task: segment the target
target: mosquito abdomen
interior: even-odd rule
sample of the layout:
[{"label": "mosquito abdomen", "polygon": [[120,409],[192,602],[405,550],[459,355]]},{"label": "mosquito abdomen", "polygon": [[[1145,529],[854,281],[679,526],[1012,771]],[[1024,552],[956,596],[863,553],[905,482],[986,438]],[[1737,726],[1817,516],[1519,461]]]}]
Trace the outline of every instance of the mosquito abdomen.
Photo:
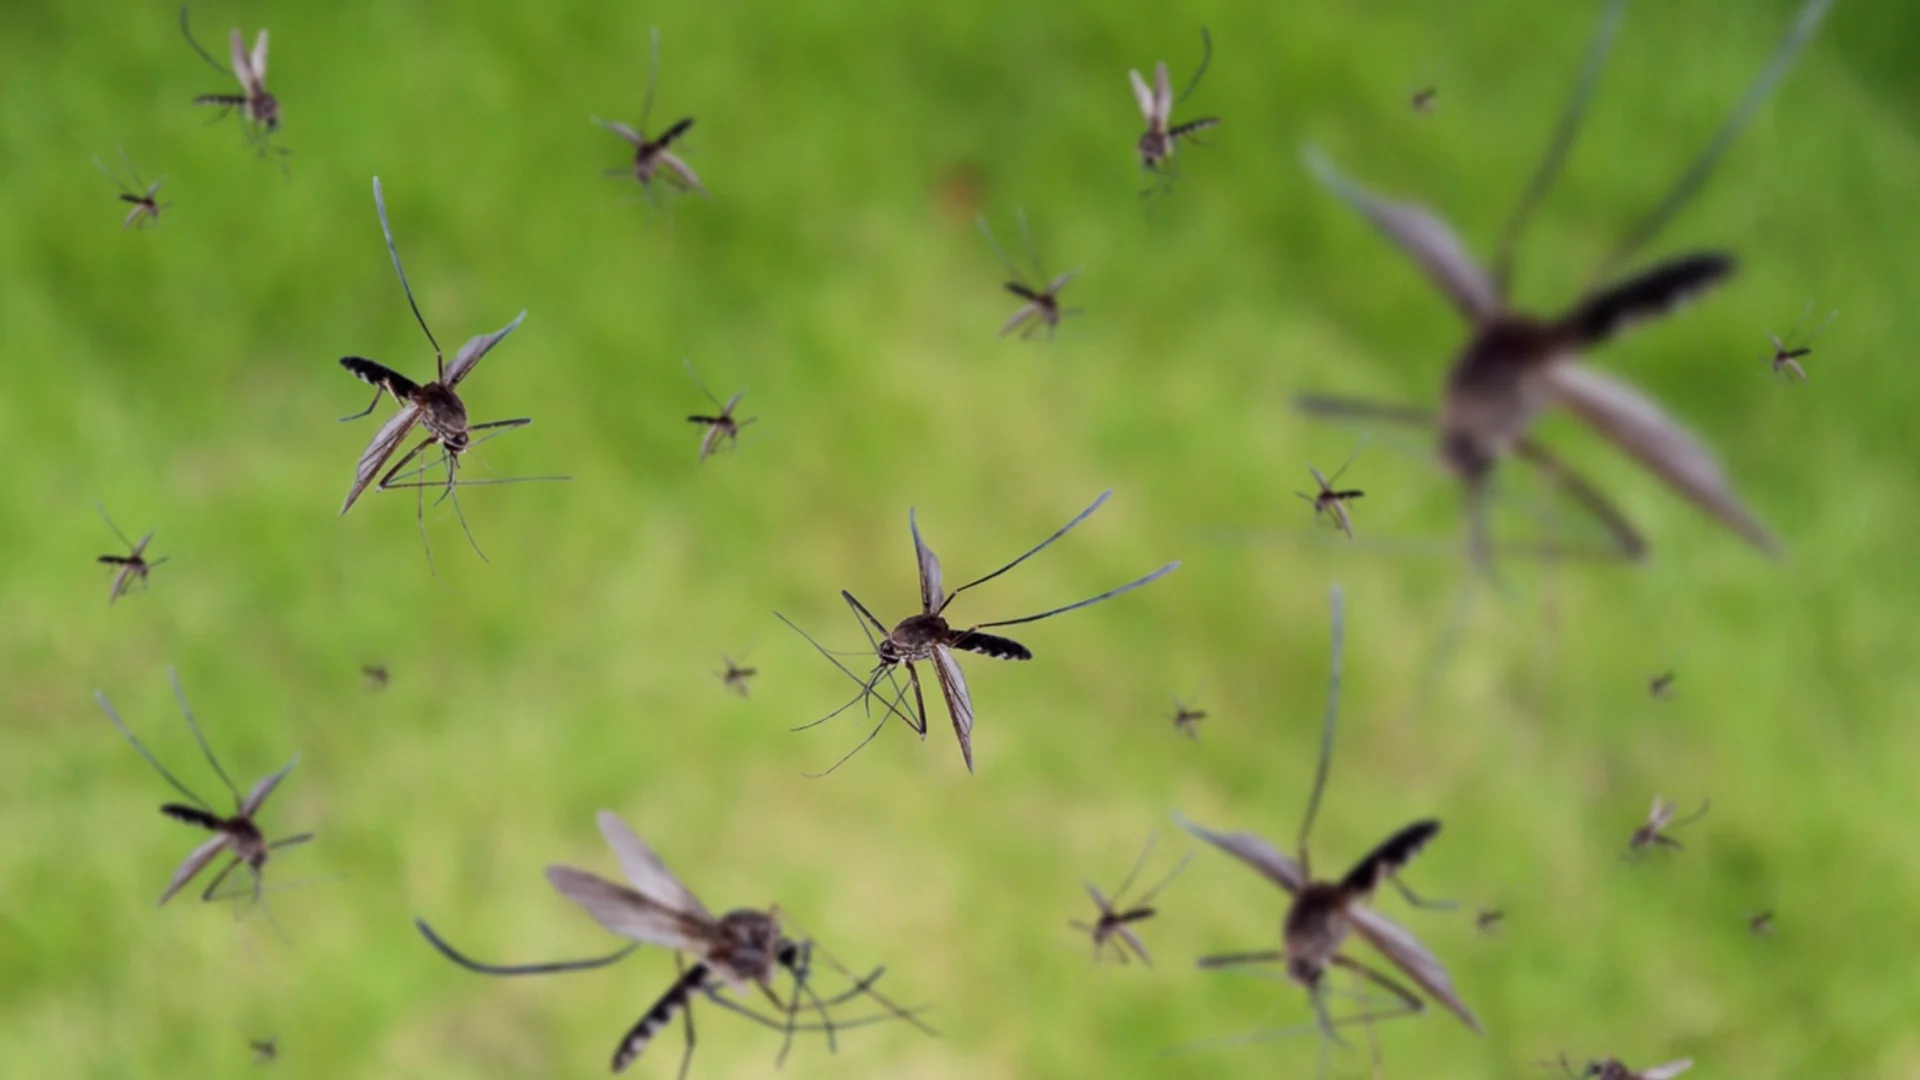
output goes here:
[{"label": "mosquito abdomen", "polygon": [[1008,638],[976,631],[968,631],[957,636],[951,644],[951,648],[967,651],[1002,660],[1031,660],[1032,654],[1026,647]]},{"label": "mosquito abdomen", "polygon": [[696,963],[648,1010],[625,1036],[612,1059],[612,1072],[621,1072],[637,1059],[657,1032],[669,1023],[679,1010],[686,1007],[693,993],[705,986],[710,976],[710,969],[705,963]]}]

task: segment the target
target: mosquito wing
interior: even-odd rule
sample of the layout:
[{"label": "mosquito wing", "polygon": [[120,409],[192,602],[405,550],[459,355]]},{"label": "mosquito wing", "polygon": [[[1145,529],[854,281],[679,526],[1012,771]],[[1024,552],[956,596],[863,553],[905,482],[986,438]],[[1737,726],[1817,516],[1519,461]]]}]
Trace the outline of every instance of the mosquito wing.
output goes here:
[{"label": "mosquito wing", "polygon": [[663,150],[659,152],[660,163],[666,166],[686,189],[703,196],[708,195],[694,170],[679,157],[671,152]]},{"label": "mosquito wing", "polygon": [[479,361],[501,340],[523,323],[526,313],[524,309],[512,322],[502,329],[491,334],[484,334],[473,338],[463,345],[445,370],[444,381],[449,388],[456,387]]},{"label": "mosquito wing", "polygon": [[268,63],[268,30],[263,28],[259,31],[250,59],[251,73],[256,86],[263,87],[266,79]]},{"label": "mosquito wing", "polygon": [[937,644],[933,650],[935,665],[941,687],[958,741],[970,773],[974,770],[971,738],[974,716],[969,690],[960,666],[950,649]]},{"label": "mosquito wing", "polygon": [[715,423],[709,423],[701,441],[697,462],[703,462],[713,453],[717,443],[723,432],[722,425]]},{"label": "mosquito wing", "polygon": [[280,770],[260,780],[249,793],[240,808],[241,816],[250,817],[257,813],[285,776],[298,764],[299,758],[297,756]]},{"label": "mosquito wing", "polygon": [[122,562],[114,577],[111,587],[109,602],[111,607],[126,592],[131,578],[135,572],[136,566],[131,562]]},{"label": "mosquito wing", "polygon": [[635,130],[625,124],[609,121],[594,116],[593,122],[612,132],[637,147],[645,147],[646,141]]},{"label": "mosquito wing", "polygon": [[240,29],[236,27],[230,30],[230,60],[234,73],[243,89],[250,95],[258,92],[260,88],[260,79],[251,71],[250,61]]},{"label": "mosquito wing", "polygon": [[1262,838],[1249,833],[1218,833],[1175,814],[1175,821],[1192,834],[1232,855],[1289,893],[1296,894],[1306,887],[1306,874],[1295,860],[1280,853]]},{"label": "mosquito wing", "polygon": [[1170,116],[1173,106],[1173,94],[1170,82],[1169,70],[1165,62],[1156,62],[1154,92],[1155,115],[1163,125]]},{"label": "mosquito wing", "polygon": [[1348,905],[1346,912],[1356,931],[1438,1002],[1456,1015],[1474,1032],[1482,1033],[1483,1029],[1478,1020],[1458,995],[1444,966],[1405,929],[1371,908],[1356,903]]},{"label": "mosquito wing", "polygon": [[1691,1059],[1682,1059],[1642,1070],[1638,1074],[1642,1080],[1668,1080],[1690,1069],[1692,1064]]},{"label": "mosquito wing", "polygon": [[918,531],[915,510],[910,507],[909,518],[910,528],[915,548],[924,613],[938,612],[944,605],[941,568],[938,558],[924,543]]},{"label": "mosquito wing", "polygon": [[1130,70],[1129,76],[1143,120],[1151,127],[1156,125],[1160,119],[1157,113],[1154,95],[1145,80],[1137,70]]},{"label": "mosquito wing", "polygon": [[1047,289],[1047,294],[1055,296],[1077,277],[1080,271],[1076,269],[1062,273],[1050,282]]},{"label": "mosquito wing", "polygon": [[653,850],[611,811],[603,810],[597,816],[598,825],[607,844],[614,852],[623,872],[638,890],[659,904],[712,923],[712,916],[696,897],[671,873]]},{"label": "mosquito wing", "polygon": [[586,871],[562,865],[550,865],[546,872],[549,880],[556,889],[587,911],[598,923],[611,932],[639,941],[704,956],[710,951],[706,925],[689,916],[662,906],[633,890],[606,880]]},{"label": "mosquito wing", "polygon": [[1000,337],[1005,337],[1017,329],[1024,323],[1039,314],[1041,308],[1035,303],[1028,303],[1019,308],[1003,326],[999,334]]},{"label": "mosquito wing", "polygon": [[183,887],[202,871],[227,846],[228,838],[224,835],[216,835],[195,849],[178,868],[168,886],[159,899],[156,906],[163,906]]},{"label": "mosquito wing", "polygon": [[1648,825],[1656,829],[1663,827],[1670,822],[1676,809],[1675,805],[1667,801],[1661,796],[1656,795],[1653,800],[1648,819]]},{"label": "mosquito wing", "polygon": [[340,513],[344,516],[367,486],[373,482],[386,462],[393,454],[420,417],[420,408],[409,403],[392,417],[374,436],[359,459],[355,480],[343,503]]},{"label": "mosquito wing", "polygon": [[1152,963],[1150,954],[1141,940],[1131,927],[1121,924],[1115,927],[1114,932],[1126,942],[1146,966],[1151,967]]}]

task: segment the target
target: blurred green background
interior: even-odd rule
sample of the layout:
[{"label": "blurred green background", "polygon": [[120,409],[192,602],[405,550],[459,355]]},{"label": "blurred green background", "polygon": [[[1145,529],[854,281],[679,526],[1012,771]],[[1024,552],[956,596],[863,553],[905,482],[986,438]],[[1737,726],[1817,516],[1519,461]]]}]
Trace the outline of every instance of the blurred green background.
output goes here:
[{"label": "blurred green background", "polygon": [[[897,999],[936,1004],[937,1041],[891,1026],[797,1049],[788,1076],[1309,1075],[1312,1039],[1163,1057],[1170,1046],[1307,1019],[1295,987],[1191,967],[1197,953],[1271,944],[1283,897],[1217,852],[1203,851],[1143,930],[1159,966],[1093,967],[1065,920],[1087,916],[1082,877],[1111,888],[1155,829],[1162,867],[1188,846],[1168,811],[1290,842],[1310,779],[1327,663],[1327,586],[1342,581],[1351,606],[1344,724],[1315,850],[1342,863],[1415,815],[1447,822],[1408,880],[1466,908],[1440,916],[1381,899],[1446,961],[1488,1035],[1437,1014],[1380,1030],[1390,1076],[1519,1076],[1558,1051],[1648,1063],[1691,1055],[1701,1077],[1920,1076],[1916,707],[1914,337],[1919,11],[1898,0],[1848,0],[1657,252],[1726,245],[1744,258],[1733,284],[1601,356],[1702,431],[1791,556],[1771,565],[1564,419],[1545,433],[1619,499],[1655,544],[1647,566],[1507,567],[1505,593],[1479,595],[1439,666],[1464,571],[1456,558],[1383,553],[1378,544],[1456,529],[1456,496],[1409,439],[1373,438],[1352,468],[1359,543],[1314,528],[1292,492],[1352,450],[1355,432],[1295,417],[1288,395],[1309,388],[1428,402],[1462,329],[1421,278],[1298,166],[1305,140],[1378,189],[1424,197],[1484,253],[1544,145],[1599,4],[1101,4],[462,5],[348,2],[200,5],[195,27],[223,58],[227,26],[271,27],[287,174],[187,102],[227,87],[183,45],[168,4],[0,6],[0,552],[0,885],[0,1072],[20,1078],[241,1075],[250,1038],[278,1035],[285,1077],[593,1076],[673,972],[658,949],[591,975],[491,981],[449,966],[413,933],[417,913],[478,956],[504,961],[587,955],[616,943],[543,881],[549,860],[616,873],[592,815],[615,808],[714,909],[778,902],[850,967],[885,963]],[[1794,5],[1683,0],[1631,10],[1585,138],[1522,251],[1520,299],[1558,303],[1702,146],[1786,27]],[[850,689],[773,611],[845,649],[862,643],[837,589],[896,619],[915,602],[907,507],[959,582],[1024,549],[1111,485],[1112,503],[1046,556],[956,605],[960,620],[1024,615],[1184,558],[1174,577],[1114,603],[1023,629],[1033,664],[971,659],[979,775],[967,777],[942,716],[924,745],[895,727],[829,779],[809,780],[865,733],[853,719],[790,735]],[[439,576],[429,576],[408,497],[376,493],[335,517],[373,420],[335,424],[367,397],[335,360],[359,352],[421,377],[432,363],[392,276],[369,196],[378,173],[421,306],[448,347],[530,312],[462,389],[475,418],[535,417],[467,461],[468,477],[568,472],[572,483],[469,490],[462,503],[491,565],[469,552],[447,506],[429,514]],[[169,663],[242,783],[303,754],[264,822],[321,836],[269,869],[280,880],[346,875],[273,898],[286,943],[256,918],[154,897],[196,837],[153,812],[170,794],[92,705],[98,687],[188,783],[214,794],[166,688]],[[1128,67],[1192,70],[1204,22],[1216,39],[1213,70],[1184,112],[1225,117],[1167,199],[1141,202]],[[602,173],[628,156],[589,116],[637,120],[650,25],[665,43],[655,124],[694,114],[687,155],[714,195],[651,209]],[[987,212],[1007,243],[1023,206],[1050,267],[1085,266],[1067,299],[1088,309],[1049,347],[994,339],[1013,303],[971,219]],[[697,467],[685,357],[757,421],[734,453]],[[1679,854],[1628,867],[1616,858],[1654,793],[1714,806]],[[695,1076],[766,1075],[778,1038],[706,1008]],[[176,203],[156,229],[122,234],[113,189],[88,163],[121,145]],[[132,535],[159,526],[152,588],[109,609],[98,498]],[[1769,376],[1763,329],[1784,330],[1808,298],[1842,312],[1795,386]],[[722,691],[719,655],[747,651],[761,673],[746,702]],[[1209,710],[1196,743],[1167,723],[1175,694]],[[671,1076],[679,1034],[659,1040],[635,1074]],[[1475,933],[1478,906],[1506,910],[1500,936]],[[390,664],[391,687],[370,693],[359,665]],[[1775,909],[1778,934],[1750,937],[1749,912]],[[1647,678],[1676,670],[1671,700],[1650,699]]]}]

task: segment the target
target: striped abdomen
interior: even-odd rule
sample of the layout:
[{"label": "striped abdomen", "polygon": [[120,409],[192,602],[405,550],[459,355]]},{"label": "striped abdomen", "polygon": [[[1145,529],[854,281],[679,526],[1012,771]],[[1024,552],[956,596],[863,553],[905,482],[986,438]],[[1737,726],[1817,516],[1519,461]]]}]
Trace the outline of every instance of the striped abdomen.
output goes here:
[{"label": "striped abdomen", "polygon": [[654,1036],[671,1021],[677,1012],[687,1006],[693,994],[705,986],[712,972],[705,963],[696,963],[641,1017],[625,1036],[612,1059],[612,1072],[621,1072],[639,1057]]}]

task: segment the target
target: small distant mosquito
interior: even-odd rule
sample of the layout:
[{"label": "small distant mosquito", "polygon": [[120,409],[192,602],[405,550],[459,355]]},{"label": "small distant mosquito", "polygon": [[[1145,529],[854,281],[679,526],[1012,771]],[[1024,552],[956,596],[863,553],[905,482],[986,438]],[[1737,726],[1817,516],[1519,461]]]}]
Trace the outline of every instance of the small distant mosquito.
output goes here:
[{"label": "small distant mosquito", "polygon": [[1147,966],[1152,967],[1150,955],[1130,924],[1150,918],[1156,914],[1151,900],[1186,868],[1194,855],[1190,850],[1168,874],[1129,906],[1122,908],[1123,897],[1153,850],[1157,837],[1151,835],[1136,862],[1110,900],[1088,881],[1082,883],[1099,910],[1098,918],[1092,925],[1076,920],[1068,922],[1070,927],[1090,936],[1093,947],[1093,958],[1097,963],[1108,946],[1121,964],[1128,963],[1128,948]]},{"label": "small distant mosquito", "polygon": [[621,137],[636,149],[631,167],[607,171],[608,176],[633,176],[651,198],[653,180],[663,165],[671,182],[684,190],[707,195],[694,171],[668,148],[694,125],[693,117],[685,117],[672,124],[655,139],[644,135],[653,103],[659,62],[660,36],[657,26],[651,33],[652,48],[645,101],[637,130],[626,125],[593,117],[594,122]]},{"label": "small distant mosquito", "polygon": [[1691,1059],[1683,1059],[1639,1070],[1630,1069],[1616,1058],[1591,1061],[1576,1074],[1564,1053],[1558,1059],[1558,1066],[1565,1075],[1593,1080],[1668,1080],[1688,1070],[1692,1064]]},{"label": "small distant mosquito", "polygon": [[997,243],[984,215],[976,216],[976,224],[1010,276],[1003,287],[1015,296],[1023,300],[1023,304],[1003,326],[999,336],[1004,337],[1026,324],[1020,339],[1027,340],[1044,327],[1046,340],[1052,341],[1061,319],[1085,313],[1083,308],[1061,309],[1059,294],[1079,273],[1078,269],[1067,271],[1050,280],[1032,242],[1024,211],[1018,211],[1017,217],[1023,245],[1036,275],[1031,283]]},{"label": "small distant mosquito", "polygon": [[96,503],[96,509],[118,539],[130,549],[126,555],[101,555],[96,558],[99,563],[117,567],[110,590],[109,602],[110,606],[129,591],[136,579],[143,587],[147,584],[150,571],[169,560],[165,557],[150,561],[145,557],[145,550],[158,529],[150,530],[136,543],[131,541],[118,528],[100,505]]},{"label": "small distant mosquito", "polygon": [[388,686],[390,679],[390,672],[387,664],[363,664],[361,670],[369,690],[377,691],[383,690]]},{"label": "small distant mosquito", "polygon": [[1433,111],[1439,88],[1435,86],[1427,86],[1417,90],[1410,96],[1410,103],[1413,110],[1420,113],[1429,113]]},{"label": "small distant mosquito", "polygon": [[[377,394],[364,411],[341,419],[345,423],[371,414],[384,396],[390,395],[401,408],[374,435],[358,461],[355,479],[339,512],[344,515],[377,476],[379,490],[416,489],[417,515],[425,545],[424,492],[426,488],[442,488],[442,498],[450,498],[471,546],[484,562],[485,558],[467,525],[456,492],[457,487],[502,484],[542,480],[563,480],[567,477],[526,477],[456,481],[455,472],[460,455],[503,432],[531,424],[530,417],[471,424],[456,387],[497,343],[519,326],[527,313],[523,311],[502,330],[469,339],[449,364],[421,314],[403,271],[387,218],[380,181],[375,177],[372,185],[378,214],[392,261],[413,314],[436,354],[436,380],[422,385],[368,358],[345,356],[339,362],[350,374],[374,386]],[[428,435],[380,475],[416,423],[424,426]],[[405,476],[399,474],[423,451],[436,444],[443,450],[442,457]],[[446,467],[446,481],[414,479],[443,461]],[[490,430],[494,433],[473,441],[472,433]]]},{"label": "small distant mosquito", "polygon": [[252,894],[257,903],[262,893],[262,873],[272,851],[312,841],[316,835],[310,832],[268,842],[254,820],[269,796],[298,762],[297,756],[280,770],[261,779],[243,799],[211,751],[184,696],[177,674],[170,668],[170,680],[188,726],[205,757],[234,799],[235,811],[229,816],[222,816],[169,772],[126,726],[102,691],[95,690],[96,700],[110,720],[156,771],[194,805],[170,803],[159,808],[165,816],[209,831],[215,835],[195,849],[178,868],[157,904],[162,905],[224,852],[230,859],[201,895],[203,901],[215,900],[215,892],[233,870],[245,864],[252,878]]},{"label": "small distant mosquito", "polygon": [[257,1065],[272,1064],[278,1057],[277,1036],[271,1036],[263,1040],[249,1040],[249,1046],[255,1055],[253,1063]]},{"label": "small distant mosquito", "polygon": [[1360,450],[1358,446],[1331,478],[1325,477],[1310,462],[1307,466],[1318,487],[1317,493],[1311,496],[1297,491],[1295,495],[1312,506],[1317,516],[1323,514],[1328,515],[1338,528],[1351,540],[1353,536],[1349,512],[1345,504],[1350,501],[1364,496],[1365,492],[1360,490],[1337,490],[1334,486],[1352,463]]},{"label": "small distant mosquito", "polygon": [[140,227],[150,221],[157,221],[162,210],[172,207],[172,203],[161,204],[157,200],[157,193],[165,181],[164,175],[148,185],[142,180],[121,147],[118,151],[128,179],[132,180],[131,184],[108,168],[97,155],[93,159],[94,164],[119,190],[119,200],[132,206],[123,222],[123,231],[129,228]]},{"label": "small distant mosquito", "polygon": [[1663,700],[1671,696],[1672,688],[1677,672],[1669,670],[1654,676],[1649,680],[1648,687],[1649,693],[1653,698]]},{"label": "small distant mosquito", "polygon": [[1176,561],[1129,583],[1090,598],[1030,616],[979,623],[961,630],[943,618],[947,606],[962,592],[1000,576],[1051,545],[1097,510],[1112,494],[1110,489],[1054,534],[1001,568],[944,593],[939,558],[921,541],[914,510],[910,508],[909,523],[918,562],[922,612],[903,619],[890,630],[846,589],[840,594],[859,619],[878,660],[868,677],[862,680],[791,621],[776,614],[861,687],[853,699],[822,718],[794,729],[804,730],[826,722],[874,695],[881,678],[894,678],[897,667],[905,666],[914,700],[911,715],[902,710],[906,689],[896,682],[892,700],[882,699],[885,711],[868,736],[826,771],[832,772],[876,737],[890,715],[899,717],[925,739],[929,725],[916,661],[932,663],[968,770],[973,772],[972,733],[974,712],[967,684],[953,650],[963,650],[1002,660],[1030,660],[1033,654],[1022,644],[981,630],[1030,623],[1105,601],[1158,580],[1181,565]]},{"label": "small distant mosquito", "polygon": [[1483,934],[1492,935],[1497,933],[1505,914],[1504,909],[1481,909],[1477,915],[1476,920],[1476,929]]},{"label": "small distant mosquito", "polygon": [[1660,796],[1655,796],[1646,822],[1633,832],[1629,845],[1629,854],[1640,852],[1657,845],[1677,850],[1684,848],[1680,842],[1667,834],[1668,830],[1676,830],[1705,817],[1711,802],[1705,800],[1697,811],[1684,819],[1674,820],[1676,806]]},{"label": "small distant mosquito", "polygon": [[719,674],[724,687],[743,698],[749,697],[749,680],[757,674],[757,668],[742,666],[745,657],[738,663],[730,657],[723,655],[724,670]]},{"label": "small distant mosquito", "polygon": [[[695,1046],[691,1007],[693,995],[700,992],[717,1005],[786,1035],[778,1060],[783,1061],[797,1032],[824,1031],[832,1050],[836,1031],[899,1018],[929,1034],[936,1034],[916,1017],[917,1010],[904,1010],[872,988],[884,967],[854,982],[851,991],[823,1000],[808,983],[814,942],[785,937],[777,910],[738,909],[716,918],[666,868],[655,852],[609,810],[598,814],[599,826],[632,888],[565,865],[547,867],[549,883],[613,934],[693,955],[694,962],[622,1038],[612,1058],[612,1072],[621,1072],[636,1060],[659,1031],[685,1009],[687,1040],[679,1075],[685,1078]],[[638,946],[632,944],[606,956],[584,960],[510,966],[479,964],[452,948],[421,919],[414,924],[437,950],[463,968],[490,975],[546,974],[597,968],[617,962]],[[723,989],[742,993],[750,986],[759,989],[786,1018],[776,1021],[720,994]],[[861,995],[872,998],[885,1013],[835,1022],[827,1010]],[[783,1002],[771,985],[777,968],[786,970],[795,982],[792,997]],[[819,1024],[796,1022],[801,1008],[810,1008],[821,1017]],[[845,973],[822,949],[818,951],[828,963]]]},{"label": "small distant mosquito", "polygon": [[265,87],[268,56],[268,30],[260,29],[251,53],[246,50],[241,30],[234,27],[230,32],[231,71],[220,64],[193,38],[188,23],[188,8],[183,6],[180,13],[180,25],[187,42],[202,59],[217,71],[238,79],[242,94],[202,94],[193,99],[196,105],[213,105],[221,107],[221,116],[238,107],[252,137],[264,146],[265,139],[278,129],[280,123],[279,102]]},{"label": "small distant mosquito", "polygon": [[1768,331],[1767,335],[1773,350],[1770,359],[1773,373],[1778,376],[1784,371],[1789,372],[1803,382],[1807,380],[1806,373],[1798,361],[1812,354],[1811,345],[1831,324],[1838,314],[1837,309],[1830,313],[1824,322],[1797,345],[1792,344],[1802,329],[1812,309],[1813,302],[1810,298],[1800,317],[1784,340]]},{"label": "small distant mosquito", "polygon": [[[1406,930],[1368,905],[1379,886],[1390,883],[1415,907],[1448,906],[1419,898],[1399,878],[1400,871],[1440,832],[1440,821],[1420,820],[1393,833],[1336,882],[1314,880],[1308,855],[1308,838],[1327,779],[1338,710],[1344,630],[1343,594],[1337,585],[1332,592],[1333,625],[1329,692],[1318,765],[1298,840],[1298,860],[1284,855],[1252,833],[1219,833],[1178,817],[1184,829],[1235,857],[1293,897],[1282,925],[1283,948],[1200,958],[1200,966],[1212,968],[1247,963],[1282,962],[1289,977],[1308,991],[1321,1039],[1320,1075],[1325,1073],[1332,1044],[1340,1041],[1336,1027],[1423,1013],[1427,1002],[1392,978],[1341,951],[1350,935],[1357,933],[1438,1003],[1453,1012],[1472,1032],[1482,1032],[1479,1021],[1455,991],[1445,967]],[[1383,1010],[1368,1009],[1335,1021],[1327,1004],[1329,967],[1340,967],[1392,994],[1398,1007]]]},{"label": "small distant mosquito", "polygon": [[1190,81],[1177,99],[1173,97],[1168,68],[1164,61],[1156,62],[1154,86],[1150,88],[1137,69],[1129,72],[1137,103],[1147,128],[1138,141],[1137,149],[1143,168],[1151,172],[1158,172],[1171,161],[1179,142],[1184,139],[1197,143],[1196,134],[1220,124],[1218,117],[1207,117],[1175,125],[1170,123],[1173,110],[1185,101],[1197,87],[1211,61],[1211,34],[1202,27],[1203,56]]},{"label": "small distant mosquito", "polygon": [[1179,698],[1174,698],[1175,710],[1171,718],[1172,725],[1192,739],[1198,740],[1198,722],[1207,718],[1208,714],[1205,710],[1196,709],[1182,702]]},{"label": "small distant mosquito", "polygon": [[1748,922],[1750,934],[1756,937],[1770,935],[1775,932],[1774,919],[1774,912],[1769,910],[1752,913],[1749,917]]},{"label": "small distant mosquito", "polygon": [[688,422],[704,425],[705,429],[700,445],[698,461],[703,462],[724,442],[731,449],[737,449],[739,432],[758,418],[751,417],[741,421],[734,418],[733,411],[744,395],[744,389],[737,392],[722,405],[696,373],[688,360],[683,360],[686,371],[717,411],[715,415],[691,415],[687,417]]}]

